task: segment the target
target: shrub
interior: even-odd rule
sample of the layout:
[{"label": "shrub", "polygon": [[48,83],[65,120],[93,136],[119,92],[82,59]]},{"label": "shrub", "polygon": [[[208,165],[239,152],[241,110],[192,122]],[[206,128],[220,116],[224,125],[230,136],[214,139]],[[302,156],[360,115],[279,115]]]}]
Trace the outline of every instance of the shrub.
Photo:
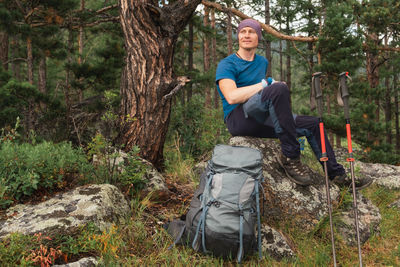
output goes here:
[{"label": "shrub", "polygon": [[88,145],[88,158],[94,162],[94,169],[95,181],[98,183],[109,183],[118,186],[124,193],[133,197],[134,193],[144,187],[145,181],[144,177],[147,167],[142,161],[139,155],[139,148],[135,145],[130,152],[125,153],[120,150],[113,147],[110,141],[98,132]]},{"label": "shrub", "polygon": [[73,148],[70,143],[65,143],[56,144],[49,142],[45,142],[35,145],[27,143],[19,144],[12,140],[7,139],[0,143],[0,157],[1,161],[0,168],[0,207],[4,208],[11,204],[15,201],[19,201],[33,195],[38,189],[51,191],[63,188],[66,184],[65,177],[70,176],[74,178],[89,175],[92,168],[82,150]]}]

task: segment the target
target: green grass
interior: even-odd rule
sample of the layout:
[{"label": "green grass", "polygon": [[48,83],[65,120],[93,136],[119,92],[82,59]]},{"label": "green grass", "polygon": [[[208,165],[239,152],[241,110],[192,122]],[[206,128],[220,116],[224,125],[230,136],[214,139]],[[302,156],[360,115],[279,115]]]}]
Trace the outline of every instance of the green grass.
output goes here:
[{"label": "green grass", "polygon": [[[192,266],[237,266],[235,262],[196,253],[190,248],[179,246],[174,247],[170,250],[167,249],[173,241],[158,222],[165,217],[148,212],[154,203],[147,198],[141,200],[135,199],[131,201],[132,215],[118,225],[114,225],[110,230],[103,232],[90,225],[77,234],[69,237],[59,237],[50,242],[45,243],[49,247],[59,248],[69,259],[77,259],[81,255],[93,255],[99,258],[101,263],[107,266],[187,266],[188,262]],[[374,186],[362,192],[380,209],[382,217],[379,233],[375,233],[362,247],[363,255],[364,266],[400,266],[400,223],[398,210],[387,206],[400,196],[400,191],[384,189],[380,187]],[[327,266],[332,265],[332,257],[329,224],[329,220],[324,217],[312,232],[306,233],[295,227],[286,225],[284,231],[293,239],[297,254],[295,261],[284,260],[279,263],[266,254],[262,261],[258,261],[256,255],[250,257],[244,262],[244,266]],[[39,243],[32,242],[32,238],[14,234],[12,237],[0,243],[0,266],[30,265],[27,259],[31,251],[38,248]],[[356,247],[349,247],[336,233],[335,240],[337,256],[337,262],[342,266],[356,266],[358,262],[358,251]]]},{"label": "green grass", "polygon": [[[94,256],[100,260],[100,266],[237,266],[235,260],[226,260],[194,252],[191,248],[179,246],[168,249],[173,241],[163,228],[162,223],[182,214],[186,211],[188,204],[183,201],[168,206],[162,210],[158,210],[154,207],[163,203],[153,201],[149,196],[143,199],[137,198],[130,199],[132,214],[118,224],[113,226],[107,231],[101,231],[91,224],[67,236],[56,236],[49,239],[15,234],[0,242],[0,266],[34,266],[32,253],[39,250],[41,245],[47,248],[61,251],[58,257],[58,263],[62,263],[65,258],[70,262],[86,256]],[[379,232],[374,233],[362,247],[364,266],[400,266],[400,210],[387,206],[400,197],[400,190],[391,190],[374,185],[361,191],[369,199],[379,208],[382,218]],[[310,232],[305,232],[289,221],[285,224],[276,226],[292,239],[297,256],[294,260],[284,259],[279,262],[273,259],[270,255],[265,254],[260,262],[256,255],[248,256],[242,266],[333,266],[332,257],[329,220],[326,215]],[[200,160],[180,151],[178,134],[173,142],[167,143],[165,149],[166,169],[163,175],[167,177],[170,182],[194,188],[198,182],[198,176],[192,172],[195,163]],[[358,251],[356,246],[350,247],[341,239],[335,227],[335,241],[337,256],[337,261],[340,266],[358,266]],[[352,206],[352,195],[346,191],[342,191],[340,201],[334,208],[333,217],[335,226],[340,223],[339,216],[340,211]],[[322,168],[307,144],[302,155],[302,160],[312,168],[323,175]]]}]

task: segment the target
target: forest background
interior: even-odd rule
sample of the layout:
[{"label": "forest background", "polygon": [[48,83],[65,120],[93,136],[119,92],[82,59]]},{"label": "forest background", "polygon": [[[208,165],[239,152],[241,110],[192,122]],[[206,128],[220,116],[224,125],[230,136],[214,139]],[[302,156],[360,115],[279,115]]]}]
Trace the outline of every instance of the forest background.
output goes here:
[{"label": "forest background", "polygon": [[[115,146],[147,159],[166,174],[173,176],[207,157],[215,144],[226,142],[229,136],[224,124],[221,104],[215,85],[215,69],[221,59],[237,50],[236,28],[239,21],[248,16],[255,18],[264,24],[263,40],[256,52],[267,57],[270,63],[267,75],[287,83],[292,93],[292,106],[294,113],[316,115],[308,107],[312,73],[320,71],[325,75],[322,81],[325,106],[324,118],[331,142],[339,149],[346,134],[342,109],[336,102],[338,75],[344,71],[350,72],[351,116],[353,140],[362,153],[357,156],[365,161],[395,164],[400,162],[399,94],[400,48],[400,2],[393,0],[354,0],[340,1],[324,0],[182,1],[48,0],[1,0],[0,5],[0,106],[1,151],[3,159],[17,148],[25,152],[49,157],[49,150],[84,161]],[[65,165],[47,169],[52,174],[38,176],[26,167],[22,181],[0,178],[0,206],[5,207],[28,198],[39,188],[62,187],[57,179],[49,183],[49,177],[65,175]],[[103,170],[103,178],[97,173],[93,179],[109,181],[115,178],[112,170]],[[120,184],[140,183],[140,178],[124,177]],[[6,159],[0,173],[11,172]],[[79,173],[85,173],[86,167],[80,165]],[[70,172],[75,173],[78,167],[74,165]]]}]

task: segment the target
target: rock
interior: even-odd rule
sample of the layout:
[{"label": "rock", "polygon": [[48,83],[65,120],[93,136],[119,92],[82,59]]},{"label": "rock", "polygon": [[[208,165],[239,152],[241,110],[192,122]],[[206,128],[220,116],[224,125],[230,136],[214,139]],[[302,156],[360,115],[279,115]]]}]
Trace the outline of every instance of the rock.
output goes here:
[{"label": "rock", "polygon": [[[397,208],[400,209],[400,199],[397,199],[397,200],[389,205],[389,207],[393,208]],[[0,226],[1,228],[1,223]]]},{"label": "rock", "polygon": [[[381,220],[381,216],[377,207],[373,205],[371,201],[366,198],[359,192],[357,192],[357,202],[359,225],[360,240],[361,244],[365,243],[373,233],[379,231],[379,225]],[[357,241],[354,210],[353,209],[353,204],[340,214],[340,223],[336,227],[343,238],[349,246],[357,246]]]},{"label": "rock", "polygon": [[[355,163],[355,179],[363,179],[368,178],[373,180],[373,183],[391,189],[396,189],[400,188],[400,166],[391,165],[387,164],[367,163],[356,160]],[[346,161],[347,155],[348,157],[347,149],[342,148],[334,150],[338,161],[343,162],[343,166],[346,168],[348,173],[350,173],[350,169],[349,165]],[[357,150],[353,150],[353,153],[360,155],[365,153],[363,151]]]},{"label": "rock", "polygon": [[152,192],[154,196],[158,196],[158,198],[163,198],[161,199],[165,198],[160,196],[163,196],[168,197],[170,193],[165,183],[165,179],[157,170],[151,163],[143,159],[142,158],[142,162],[147,165],[147,169],[145,174],[145,178],[147,182],[145,187],[144,192],[148,193]]},{"label": "rock", "polygon": [[13,232],[19,232],[23,234],[32,234],[40,232],[50,235],[57,234],[67,234],[79,227],[91,222],[98,226],[102,230],[104,230],[120,219],[125,217],[130,211],[129,205],[122,194],[116,186],[106,184],[100,185],[92,185],[79,187],[69,192],[59,194],[52,198],[46,201],[36,205],[17,205],[8,209],[6,215],[8,219],[2,222],[2,226],[0,230],[0,240]]},{"label": "rock", "polygon": [[355,161],[355,167],[356,177],[358,174],[362,177],[366,177],[372,179],[373,179],[373,183],[378,185],[383,186],[389,189],[400,189],[400,166],[396,166],[392,165],[384,164],[364,163],[359,161]]},{"label": "rock", "polygon": [[[144,159],[141,159],[141,162],[146,166],[146,170],[143,178],[146,182],[145,187],[143,190],[142,195],[144,196],[150,193],[152,194],[152,198],[163,199],[167,199],[170,193],[166,185],[164,178],[150,162]],[[107,163],[111,166],[117,166],[117,169],[120,173],[124,171],[124,164],[128,164],[129,162],[128,158],[129,154],[121,150],[113,149],[113,153],[117,153],[118,156],[114,157],[110,157],[111,162]],[[97,155],[93,155],[93,164],[102,164],[101,160],[99,160]]]},{"label": "rock", "polygon": [[262,251],[267,253],[273,258],[278,261],[280,261],[284,258],[290,259],[294,259],[295,254],[290,246],[288,241],[286,237],[279,232],[272,228],[266,225],[261,226],[262,246]]},{"label": "rock", "polygon": [[[276,157],[280,152],[279,143],[272,139],[265,139],[246,137],[234,137],[230,139],[229,145],[234,145],[251,147],[257,149],[263,153],[263,168],[264,180],[263,187],[265,192],[266,198],[264,209],[264,221],[269,225],[284,225],[289,223],[307,231],[312,230],[321,219],[328,214],[325,184],[325,178],[316,172],[311,170],[313,174],[314,184],[310,186],[299,186],[289,180],[283,170],[277,162]],[[361,242],[365,243],[374,231],[378,231],[381,218],[378,208],[358,192],[357,197],[360,237]],[[351,204],[346,210],[339,215],[341,222],[335,225],[339,232],[347,243],[352,245],[356,244],[356,232],[354,224],[354,216]],[[338,202],[340,190],[336,185],[330,183],[330,194],[333,206]]]},{"label": "rock", "polygon": [[88,257],[86,258],[80,259],[79,261],[62,265],[53,265],[53,267],[93,267],[98,265],[98,263],[96,259],[92,257]]},{"label": "rock", "polygon": [[[280,152],[280,145],[273,139],[264,139],[248,137],[234,137],[230,139],[229,145],[234,145],[251,147],[260,150],[263,155],[263,172],[265,180],[263,186],[266,196],[264,221],[270,225],[283,225],[289,222],[305,230],[311,230],[328,211],[324,177],[310,169],[314,181],[314,185],[308,186],[301,186],[294,183],[287,178],[284,171],[277,162],[276,157]],[[339,196],[339,188],[332,184],[330,187],[330,193],[332,201],[336,201]]]},{"label": "rock", "polygon": [[206,170],[208,163],[207,161],[203,161],[198,163],[194,166],[193,170],[194,172],[194,173],[198,175],[200,177],[202,173]]}]

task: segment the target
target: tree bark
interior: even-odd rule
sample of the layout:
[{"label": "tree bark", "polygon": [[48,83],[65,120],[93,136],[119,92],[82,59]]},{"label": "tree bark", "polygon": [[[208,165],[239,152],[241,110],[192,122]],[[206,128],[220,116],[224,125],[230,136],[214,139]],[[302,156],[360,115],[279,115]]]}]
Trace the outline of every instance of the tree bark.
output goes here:
[{"label": "tree bark", "polygon": [[[80,66],[83,62],[84,41],[84,29],[82,25],[82,23],[79,27],[78,44],[78,53],[79,51],[78,59],[78,63]],[[80,3],[80,10],[82,13],[85,8],[85,0],[81,0]],[[79,90],[79,101],[82,102],[83,100],[83,91],[80,87]],[[83,78],[82,79],[81,77],[80,82],[83,82]]]},{"label": "tree bark", "polygon": [[[385,85],[386,89],[385,94],[385,107],[384,109],[385,113],[386,133],[386,141],[388,144],[392,144],[392,126],[391,128],[392,115],[391,94],[392,92],[390,84],[389,77],[387,77],[389,76],[385,77]],[[387,47],[388,43],[388,36],[386,33],[385,38],[385,44]],[[389,70],[390,68],[388,62],[385,62],[385,67]]]},{"label": "tree bark", "polygon": [[396,150],[399,155],[400,153],[400,132],[399,113],[399,99],[398,94],[399,90],[398,85],[398,73],[394,72],[393,83],[394,96],[394,100],[395,106],[394,105],[395,113],[395,122],[396,142]]},{"label": "tree bark", "polygon": [[[370,88],[373,90],[377,88],[379,84],[379,63],[378,54],[370,49],[368,49],[366,53],[366,67],[367,77],[369,84]],[[376,114],[375,122],[379,122],[379,100],[378,96],[375,100],[376,110],[375,114]],[[368,35],[371,41],[374,42],[374,45],[378,45],[379,40],[377,35],[373,33]],[[372,135],[369,131],[368,136],[369,141],[374,141],[375,144],[378,145],[379,141],[377,137],[372,137]]]},{"label": "tree bark", "polygon": [[[33,61],[33,52],[32,41],[30,37],[27,37],[27,65],[28,81],[32,86],[34,83],[34,79],[33,66],[34,68]],[[34,104],[32,99],[28,99],[28,106],[24,113],[25,113],[24,123],[25,127],[26,135],[27,137],[31,129],[33,129],[33,124],[34,124],[33,120],[34,114],[33,115],[34,109]]]},{"label": "tree bark", "polygon": [[[213,33],[212,37],[212,41],[211,58],[212,66],[216,67],[217,63],[217,55],[216,49],[217,51],[216,44],[216,40],[215,23],[216,25],[215,18],[215,9],[211,9],[211,28]],[[217,89],[216,86],[212,86],[214,87],[214,108],[217,109],[219,108],[219,104],[220,100],[219,94]]]},{"label": "tree bark", "polygon": [[9,37],[7,33],[5,32],[0,32],[0,62],[1,62],[4,69],[7,70],[8,70],[8,63],[9,43]]},{"label": "tree bark", "polygon": [[[265,45],[266,49],[265,52],[265,56],[269,62],[267,72],[267,77],[271,77],[272,75],[271,67],[272,63],[272,62],[271,41],[270,41],[266,39],[265,41]],[[266,25],[270,25],[270,20],[271,16],[270,11],[270,2],[269,0],[265,0],[265,23]]]},{"label": "tree bark", "polygon": [[[227,41],[228,55],[231,55],[233,52],[233,48],[232,31],[232,19],[231,12],[227,12],[227,29],[226,27],[227,35]],[[229,4],[228,5],[229,7]]]},{"label": "tree bark", "polygon": [[[12,72],[14,76],[17,81],[21,81],[20,66],[20,62],[18,61],[12,61],[11,66]],[[11,47],[11,56],[13,59],[17,57],[19,42],[18,43],[18,38],[19,37],[15,36],[12,38]]]},{"label": "tree bark", "polygon": [[280,81],[284,81],[284,77],[283,64],[283,55],[282,44],[282,40],[279,40],[279,63],[280,77]]},{"label": "tree bark", "polygon": [[[46,86],[47,84],[47,73],[46,56],[44,55],[40,58],[39,62],[38,75],[38,88],[41,93],[45,95],[47,94]],[[41,101],[40,106],[44,111],[46,108],[46,104],[42,102]]]},{"label": "tree bark", "polygon": [[[203,57],[204,69],[204,73],[208,72],[210,68],[210,39],[207,33],[204,33],[203,46]],[[211,90],[207,84],[206,83],[205,90],[205,106],[209,108],[210,106],[211,108]],[[204,12],[203,23],[204,27],[209,27],[209,8],[205,6]]]},{"label": "tree bark", "polygon": [[154,1],[148,0],[136,1],[120,0],[120,20],[124,36],[126,53],[125,64],[121,79],[121,127],[118,142],[124,146],[124,150],[129,151],[134,146],[140,147],[140,155],[154,164],[158,169],[162,169],[163,155],[163,148],[170,118],[171,98],[174,89],[178,89],[179,85],[173,73],[173,62],[174,48],[179,34],[184,28],[201,0],[186,1],[182,0],[176,1],[164,6],[154,6]]},{"label": "tree bark", "polygon": [[[193,51],[194,37],[193,26],[193,22],[191,19],[189,22],[189,27],[188,46],[188,69],[191,76],[193,72],[193,57],[194,49]],[[189,102],[192,97],[193,91],[192,87],[192,83],[189,83],[187,91],[187,102]]]}]

